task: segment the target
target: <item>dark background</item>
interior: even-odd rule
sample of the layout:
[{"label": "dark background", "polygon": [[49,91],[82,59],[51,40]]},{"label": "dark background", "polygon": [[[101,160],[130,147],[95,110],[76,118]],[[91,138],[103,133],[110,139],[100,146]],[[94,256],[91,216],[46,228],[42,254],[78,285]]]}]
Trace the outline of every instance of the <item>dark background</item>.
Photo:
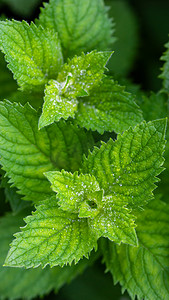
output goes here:
[{"label": "dark background", "polygon": [[[157,1],[139,0],[124,0],[126,7],[126,11],[124,10],[124,15],[127,10],[127,8],[134,19],[135,28],[134,30],[138,37],[131,38],[131,42],[135,43],[133,47],[135,52],[131,61],[130,66],[128,66],[118,74],[118,69],[110,65],[110,73],[118,78],[125,76],[133,82],[140,85],[145,91],[149,90],[158,91],[161,87],[161,81],[158,77],[162,63],[160,58],[165,49],[164,44],[168,41],[169,27],[169,1],[163,0]],[[64,286],[56,296],[53,292],[44,299],[71,300],[128,300],[129,296],[121,296],[120,286],[118,285],[114,287],[111,275],[109,274],[104,274],[105,268],[100,262],[96,262],[94,266],[88,269],[80,276],[72,282]],[[1,16],[9,18],[13,18],[19,20],[25,19],[29,22],[37,17],[38,17],[42,3],[42,0],[0,0],[0,8]],[[125,25],[120,22],[124,21],[119,17],[117,21],[124,30],[123,34],[125,40],[130,32],[125,32]],[[106,0],[105,3],[111,7],[110,12],[110,17],[113,17],[113,4],[116,1]]]}]

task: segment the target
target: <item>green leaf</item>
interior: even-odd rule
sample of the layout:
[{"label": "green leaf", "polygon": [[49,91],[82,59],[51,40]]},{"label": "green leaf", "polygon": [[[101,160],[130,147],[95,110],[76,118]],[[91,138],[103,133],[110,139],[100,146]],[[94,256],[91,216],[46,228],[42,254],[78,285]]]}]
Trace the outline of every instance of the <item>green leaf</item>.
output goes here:
[{"label": "green leaf", "polygon": [[9,69],[13,72],[14,76],[22,90],[43,90],[45,85],[50,78],[55,78],[57,75],[61,67],[63,62],[60,44],[57,34],[52,31],[47,30],[42,28],[41,26],[37,27],[33,22],[29,25],[24,21],[20,22],[12,20],[14,21],[0,21],[0,48],[5,54],[5,58],[8,63]]},{"label": "green leaf", "polygon": [[22,228],[22,232],[15,234],[16,238],[12,243],[11,248],[6,259],[5,266],[17,266],[21,267],[23,266],[27,268],[40,266],[45,267],[49,263],[51,267],[57,265],[63,266],[65,264],[71,264],[74,260],[76,264],[83,256],[88,257],[89,252],[94,248],[97,249],[97,236],[88,226],[86,218],[79,219],[77,215],[63,211],[58,208],[57,199],[54,197],[45,201],[44,201],[42,205],[38,206],[36,211],[32,216],[28,216],[25,220],[27,224],[26,226]]},{"label": "green leaf", "polygon": [[68,60],[68,64],[64,64],[59,74],[57,79],[59,83],[64,83],[63,92],[65,96],[69,97],[73,97],[86,96],[92,88],[98,86],[98,85],[104,76],[103,74],[106,69],[105,66],[113,53],[108,51],[102,52],[93,51],[85,55],[83,52],[80,56],[75,56],[72,60]]},{"label": "green leaf", "polygon": [[161,167],[164,161],[162,156],[164,149],[165,142],[164,140],[166,124],[166,119],[162,119],[147,123],[144,122],[134,128],[131,128],[123,133],[123,135],[119,134],[116,141],[110,139],[107,144],[103,143],[100,149],[96,147],[93,152],[89,154],[88,158],[85,158],[82,166],[81,173],[94,175],[101,188],[105,190],[105,195],[113,195],[114,199],[120,199],[130,207],[136,208],[145,204],[154,197],[152,192],[156,186],[154,184],[158,179],[155,177],[160,174],[163,168]]},{"label": "green leaf", "polygon": [[62,116],[66,120],[69,116],[74,118],[74,115],[77,110],[77,106],[78,102],[76,98],[79,97],[83,97],[89,94],[90,90],[94,87],[98,86],[104,76],[103,74],[105,69],[105,66],[112,52],[98,52],[94,51],[87,54],[82,53],[82,55],[78,57],[76,56],[66,64],[64,64],[61,71],[58,76],[57,81],[55,80],[49,81],[50,85],[47,86],[45,92],[45,100],[42,114],[39,121],[39,129],[54,122],[59,120]]},{"label": "green leaf", "polygon": [[14,216],[11,214],[9,214],[4,217],[0,219],[0,279],[0,283],[1,299],[31,299],[38,296],[42,296],[49,293],[53,288],[56,291],[67,282],[69,282],[74,278],[85,270],[87,266],[92,264],[99,255],[92,256],[90,261],[86,259],[81,260],[77,265],[68,266],[62,267],[56,267],[52,269],[48,268],[48,265],[45,269],[39,268],[26,270],[22,268],[10,268],[2,267],[8,250],[9,244],[11,241],[13,232],[19,231],[19,226],[22,226],[24,223],[21,215]]},{"label": "green leaf", "polygon": [[77,171],[73,174],[63,170],[60,172],[56,171],[50,172],[45,173],[45,174],[48,179],[52,184],[51,187],[54,192],[57,192],[57,196],[59,200],[59,202],[58,203],[63,210],[76,213],[79,213],[80,208],[82,204],[84,204],[88,205],[88,209],[92,212],[92,207],[89,206],[91,205],[92,206],[93,197],[96,202],[96,195],[97,195],[96,191],[100,191],[100,188],[94,176],[80,174],[79,176]]},{"label": "green leaf", "polygon": [[75,120],[77,124],[88,129],[96,130],[101,134],[105,131],[114,131],[117,133],[121,133],[125,130],[129,128],[129,126],[135,126],[143,120],[142,113],[141,111],[134,101],[134,97],[130,94],[124,90],[124,88],[116,83],[112,79],[104,78],[103,82],[98,86],[91,90],[89,97],[82,98],[80,99],[75,117]]},{"label": "green leaf", "polygon": [[41,25],[45,28],[50,28],[55,30],[58,34],[64,53],[64,57],[71,57],[75,55],[75,54],[79,55],[82,51],[87,52],[96,49],[103,51],[104,50],[108,50],[111,45],[115,39],[111,37],[113,32],[114,32],[112,23],[109,19],[107,15],[107,9],[104,5],[103,0],[82,0],[79,2],[78,0],[74,1],[70,0],[50,0],[48,5],[46,2],[44,5],[45,8],[41,10],[39,21],[36,22]]},{"label": "green leaf", "polygon": [[67,98],[63,96],[62,97],[61,86],[57,81],[53,80],[50,80],[52,81],[49,81],[49,85],[46,86],[45,93],[43,108],[43,111],[41,116],[39,120],[39,129],[40,129],[45,126],[49,125],[55,121],[59,121],[62,118],[67,119],[70,117],[74,117],[74,114],[77,109],[77,105],[78,101],[75,99]]},{"label": "green leaf", "polygon": [[60,122],[40,131],[38,129],[38,120],[39,116],[35,110],[28,105],[23,107],[19,104],[7,102],[0,102],[0,147],[1,163],[9,178],[11,183],[19,189],[21,194],[24,195],[26,200],[31,200],[36,201],[44,199],[49,196],[52,192],[48,181],[42,173],[53,170],[59,170],[63,168],[69,171],[74,171],[78,169],[81,163],[83,153],[87,153],[88,149],[93,146],[93,141],[90,133],[79,129],[77,127],[63,121]]},{"label": "green leaf", "polygon": [[105,239],[103,246],[103,254],[107,269],[112,273],[114,279],[114,283],[120,282],[122,286],[122,291],[127,290],[133,300],[137,297],[139,300],[143,299],[148,300],[160,300],[158,299],[168,300],[169,290],[168,280],[169,274],[169,225],[169,206],[159,200],[151,201],[142,214],[138,214],[137,227],[137,234],[139,242],[139,247],[135,247],[128,245],[124,245],[119,246],[114,243],[109,242]]},{"label": "green leaf", "polygon": [[161,75],[159,76],[163,81],[163,86],[164,92],[165,90],[168,94],[169,92],[169,42],[165,45],[167,49],[167,50],[163,55],[161,58],[161,60],[165,61],[164,65],[163,66]]},{"label": "green leaf", "polygon": [[88,225],[95,233],[96,231],[98,237],[104,236],[118,243],[124,242],[126,243],[137,244],[137,239],[134,228],[134,217],[130,213],[131,211],[126,208],[124,203],[119,199],[115,198],[115,202],[112,196],[103,197],[103,191],[100,190],[99,185],[95,179],[95,177],[87,174],[87,175],[80,174],[79,177],[77,171],[73,174],[63,171],[61,172],[47,172],[46,175],[52,184],[53,191],[57,192],[57,196],[59,199],[58,203],[62,209],[69,212],[73,212],[79,214],[79,218],[88,218]]},{"label": "green leaf", "polygon": [[127,209],[124,202],[120,198],[115,200],[113,196],[105,196],[100,204],[97,214],[94,218],[89,218],[89,226],[97,233],[99,237],[106,237],[110,240],[115,242],[119,244],[122,242],[123,243],[131,244],[137,246],[137,238],[136,233],[134,227],[136,226],[134,222],[135,217],[131,214],[131,210]]}]

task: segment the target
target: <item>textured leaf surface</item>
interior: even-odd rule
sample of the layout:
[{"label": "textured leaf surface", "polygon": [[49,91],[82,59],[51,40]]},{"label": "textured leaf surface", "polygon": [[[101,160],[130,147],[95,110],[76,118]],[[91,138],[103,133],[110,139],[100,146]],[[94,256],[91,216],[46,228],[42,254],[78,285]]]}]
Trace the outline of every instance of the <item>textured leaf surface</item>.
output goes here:
[{"label": "textured leaf surface", "polygon": [[58,121],[62,118],[67,119],[70,117],[74,117],[75,112],[77,109],[77,105],[78,101],[75,99],[67,98],[63,96],[61,91],[62,87],[57,81],[53,80],[49,81],[49,85],[46,86],[45,93],[43,109],[43,111],[39,121],[39,128],[41,128],[54,122],[54,121]]},{"label": "textured leaf surface", "polygon": [[157,180],[156,176],[161,173],[164,160],[162,156],[164,149],[165,142],[164,140],[166,123],[166,119],[162,119],[147,123],[144,122],[137,126],[133,129],[131,128],[123,133],[123,135],[119,135],[115,142],[110,139],[107,144],[103,143],[100,149],[96,147],[93,152],[89,154],[88,158],[84,159],[82,170],[81,170],[84,174],[88,173],[94,175],[100,186],[105,192],[105,196],[112,194],[114,198],[119,198],[131,207],[137,207],[146,204],[153,196],[152,192],[155,187],[155,183]]},{"label": "textured leaf surface", "polygon": [[48,5],[47,3],[44,4],[45,8],[41,10],[40,19],[39,23],[45,28],[51,28],[58,32],[59,38],[60,38],[65,57],[70,57],[76,54],[80,55],[81,51],[88,52],[95,49],[102,50],[107,50],[111,45],[114,40],[112,37],[113,29],[112,31],[113,25],[107,14],[107,9],[104,5],[103,0],[80,0],[82,1],[74,0],[50,0]]},{"label": "textured leaf surface", "polygon": [[12,243],[12,247],[8,254],[5,264],[12,266],[23,266],[27,268],[31,267],[35,267],[40,265],[45,266],[49,263],[51,267],[57,265],[71,264],[74,260],[76,264],[83,256],[88,257],[89,252],[94,248],[97,249],[97,239],[96,235],[88,226],[86,219],[79,219],[77,215],[62,211],[58,207],[56,198],[47,200],[41,205],[37,207],[37,211],[31,216],[28,216],[25,220],[27,224],[22,230],[22,232],[15,234],[16,238]]},{"label": "textured leaf surface", "polygon": [[82,158],[83,153],[87,153],[88,149],[92,146],[92,139],[89,133],[85,133],[84,131],[77,128],[69,123],[61,122],[40,131],[38,129],[38,120],[39,116],[35,110],[28,105],[24,107],[16,103],[12,104],[9,102],[0,102],[0,146],[1,164],[14,185],[20,190],[22,194],[26,196],[24,199],[38,201],[47,197],[52,193],[48,180],[44,177],[43,173],[49,171],[63,169],[70,171],[74,171],[78,169]]},{"label": "textured leaf surface", "polygon": [[167,49],[167,50],[161,58],[164,62],[165,60],[165,62],[162,69],[162,75],[161,73],[160,78],[164,79],[163,80],[163,87],[166,92],[169,93],[169,42],[165,45]]},{"label": "textured leaf surface", "polygon": [[48,79],[56,77],[61,67],[62,63],[62,56],[60,44],[57,34],[51,31],[46,30],[41,27],[36,27],[33,22],[29,26],[25,21],[21,22],[16,21],[1,21],[0,24],[0,48],[5,54],[6,61],[9,63],[8,66],[10,70],[14,73],[14,77],[17,81],[22,90],[30,89],[38,90],[42,90]]},{"label": "textured leaf surface", "polygon": [[105,66],[111,54],[110,52],[98,52],[94,51],[90,53],[85,55],[84,52],[80,57],[75,56],[72,60],[69,60],[67,64],[64,64],[61,71],[58,76],[57,81],[52,80],[46,88],[45,93],[45,100],[41,117],[39,123],[39,127],[41,128],[54,122],[59,120],[62,116],[66,120],[69,116],[74,118],[74,114],[77,109],[78,102],[76,98],[81,96],[82,97],[88,95],[90,90],[95,86],[99,84],[104,75]]},{"label": "textured leaf surface", "polygon": [[153,300],[168,300],[169,290],[168,280],[169,276],[169,225],[168,227],[169,219],[168,217],[169,213],[169,206],[162,202],[161,201],[153,200],[146,208],[142,214],[138,215],[137,225],[137,232],[139,243],[139,247],[133,247],[128,245],[124,245],[119,246],[105,240],[103,245],[103,250],[104,260],[108,269],[112,273],[115,283],[120,282],[123,292],[126,288],[133,300],[137,294],[138,299]]},{"label": "textured leaf surface", "polygon": [[124,242],[137,245],[137,239],[134,228],[134,216],[130,214],[132,212],[126,208],[123,202],[116,198],[115,202],[112,196],[103,197],[103,189],[101,192],[99,185],[94,176],[80,174],[79,177],[77,171],[73,174],[63,171],[61,172],[50,172],[46,173],[47,178],[49,179],[52,184],[53,191],[57,192],[57,196],[59,199],[58,203],[62,209],[68,211],[78,213],[80,218],[88,218],[88,223],[89,227],[96,233],[98,237],[104,236],[118,243]]},{"label": "textured leaf surface", "polygon": [[[97,233],[99,237],[104,236],[102,237],[107,237],[111,240],[119,244],[122,242],[134,245],[137,245],[137,238],[134,227],[135,227],[134,221],[134,217],[131,213],[131,211],[126,208],[121,200],[116,198],[114,201],[113,196],[103,197],[102,203],[98,206],[97,213],[94,218],[89,218],[89,226]],[[83,216],[83,210],[81,214]]]},{"label": "textured leaf surface", "polygon": [[10,214],[0,219],[0,279],[0,290],[1,292],[0,299],[7,299],[5,298],[14,299],[29,299],[49,293],[53,288],[56,291],[64,284],[68,281],[70,281],[79,274],[90,264],[98,257],[91,257],[91,261],[84,259],[80,261],[77,265],[67,266],[62,268],[58,267],[51,269],[47,267],[45,269],[39,268],[28,270],[16,268],[10,268],[2,267],[11,241],[13,232],[16,232],[23,223],[22,215],[13,216]]},{"label": "textured leaf surface", "polygon": [[96,130],[101,134],[105,131],[115,131],[116,133],[120,133],[129,128],[129,126],[134,126],[141,122],[143,119],[141,111],[134,101],[134,97],[130,94],[125,91],[124,92],[124,88],[120,86],[112,80],[105,78],[103,82],[98,86],[91,91],[89,97],[81,98],[78,105],[78,109],[75,117],[77,124],[88,129]]},{"label": "textured leaf surface", "polygon": [[[143,95],[139,104],[141,109],[142,109],[144,118],[147,121],[154,120],[158,118],[160,118],[169,117],[169,108],[168,95],[165,93],[160,92],[158,93],[152,93],[152,91],[149,97],[147,95]],[[165,160],[164,165],[165,170],[160,176],[160,181],[156,193],[161,194],[161,200],[163,200],[168,203],[168,198],[165,196],[169,194],[169,186],[168,182],[169,176],[169,118],[168,120],[166,135],[166,139],[167,143],[166,143],[164,156]]]},{"label": "textured leaf surface", "polygon": [[103,52],[93,51],[85,55],[83,52],[81,56],[75,56],[72,60],[68,60],[68,63],[63,65],[62,69],[58,76],[58,82],[62,83],[65,82],[64,86],[63,91],[66,96],[70,96],[75,97],[87,95],[93,87],[98,85],[103,77],[103,74],[105,70],[105,66],[112,53],[107,51]]},{"label": "textured leaf surface", "polygon": [[[59,200],[59,202],[58,202],[62,209],[70,212],[79,213],[80,208],[82,204],[83,204],[87,205],[89,210],[92,211],[92,209],[90,206],[90,202],[92,207],[92,201],[95,200],[97,194],[96,191],[100,191],[100,188],[94,176],[80,174],[79,176],[77,171],[73,174],[63,170],[60,172],[56,171],[50,172],[45,173],[45,174],[50,182],[52,183],[51,187],[54,192],[57,192],[57,196]],[[98,200],[102,200],[99,198],[100,192],[98,194]],[[101,197],[102,199],[102,194]]]}]

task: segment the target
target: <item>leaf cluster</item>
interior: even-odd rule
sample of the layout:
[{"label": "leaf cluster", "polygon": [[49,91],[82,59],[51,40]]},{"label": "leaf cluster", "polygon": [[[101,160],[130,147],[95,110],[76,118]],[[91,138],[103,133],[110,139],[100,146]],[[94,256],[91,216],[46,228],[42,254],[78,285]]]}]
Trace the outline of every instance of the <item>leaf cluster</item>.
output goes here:
[{"label": "leaf cluster", "polygon": [[[39,18],[29,24],[25,21],[7,20],[0,20],[0,48],[2,52],[2,75],[0,81],[4,88],[1,93],[0,110],[0,144],[1,184],[2,200],[9,202],[10,211],[3,210],[3,215],[0,219],[1,258],[0,279],[0,298],[16,299],[20,298],[29,299],[47,294],[52,290],[58,291],[65,283],[70,281],[101,257],[107,271],[111,272],[115,285],[118,281],[122,287],[122,292],[127,291],[132,299],[156,299],[167,300],[169,296],[168,278],[169,240],[168,218],[169,206],[167,199],[169,156],[169,148],[165,138],[169,136],[167,125],[169,85],[169,49],[162,57],[164,63],[161,75],[164,84],[158,92],[147,95],[128,82],[127,90],[115,80],[116,75],[125,77],[130,63],[134,56],[127,49],[125,58],[126,64],[117,71],[116,61],[113,65],[113,45],[116,41],[114,21],[108,17],[108,9],[102,0],[50,0],[41,10]],[[114,3],[115,21],[123,4]],[[159,187],[155,193],[160,173],[166,168]],[[129,46],[130,50],[135,48],[133,40]],[[5,87],[7,81],[10,86],[8,91]],[[136,21],[131,19],[130,27]],[[119,42],[116,46],[124,48]],[[121,31],[118,25],[117,33]]]}]

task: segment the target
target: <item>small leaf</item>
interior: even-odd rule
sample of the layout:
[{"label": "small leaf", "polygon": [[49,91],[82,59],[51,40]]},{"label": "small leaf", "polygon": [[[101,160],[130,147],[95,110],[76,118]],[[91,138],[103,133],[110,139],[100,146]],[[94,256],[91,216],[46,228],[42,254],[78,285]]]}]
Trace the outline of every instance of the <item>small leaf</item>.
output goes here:
[{"label": "small leaf", "polygon": [[169,206],[158,200],[152,200],[143,212],[137,215],[137,233],[139,242],[139,246],[135,247],[128,245],[121,245],[119,246],[114,243],[112,243],[107,240],[103,241],[103,254],[107,269],[112,273],[114,279],[114,283],[120,282],[122,286],[122,291],[127,290],[133,300],[134,300],[137,295],[138,300],[144,299],[147,300],[160,300],[158,299],[168,300],[169,290],[168,280],[169,274],[169,217],[168,219],[169,211]]},{"label": "small leaf", "polygon": [[88,222],[89,228],[96,232],[98,237],[104,236],[118,243],[124,242],[132,244],[137,246],[137,239],[134,228],[134,216],[130,214],[132,210],[128,210],[123,202],[119,199],[114,199],[111,195],[104,198],[104,192],[100,190],[99,184],[97,182],[94,176],[80,174],[79,177],[77,171],[73,174],[63,171],[61,172],[47,172],[46,175],[52,184],[53,191],[57,192],[57,196],[59,199],[58,203],[63,210],[78,213],[80,218],[88,218]]},{"label": "small leaf", "polygon": [[164,65],[163,66],[161,75],[159,76],[162,80],[163,78],[163,86],[164,92],[165,90],[168,94],[169,92],[169,42],[165,45],[167,49],[167,50],[163,55],[161,58],[161,60],[165,61]]},{"label": "small leaf", "polygon": [[108,50],[111,45],[115,40],[112,36],[113,30],[113,25],[111,21],[107,15],[107,9],[104,5],[103,0],[84,0],[78,1],[66,0],[68,1],[62,0],[58,1],[50,0],[48,5],[46,2],[44,5],[45,8],[41,10],[39,21],[36,22],[41,25],[45,28],[49,28],[53,29],[58,33],[64,53],[65,57],[71,57],[75,55],[75,54],[80,55],[82,51],[87,52],[96,49],[103,51],[104,50]]},{"label": "small leaf", "polygon": [[36,26],[33,22],[29,25],[24,21],[20,22],[12,20],[14,21],[1,21],[0,24],[0,48],[5,54],[5,58],[8,63],[9,69],[13,72],[14,76],[22,90],[43,90],[45,85],[50,78],[55,78],[57,75],[61,67],[63,62],[60,44],[57,34],[51,31]]},{"label": "small leaf", "polygon": [[45,267],[49,263],[51,267],[57,265],[63,266],[65,264],[71,264],[74,260],[76,264],[84,255],[86,258],[93,248],[97,249],[97,235],[88,227],[87,220],[83,218],[79,219],[77,215],[62,211],[58,207],[57,200],[53,198],[44,201],[42,205],[38,206],[36,211],[32,216],[28,216],[25,220],[27,224],[26,226],[22,228],[22,232],[15,234],[16,238],[12,243],[11,248],[6,259],[5,266],[17,266],[21,267],[23,266],[27,268],[40,266]]},{"label": "small leaf", "polygon": [[45,101],[43,107],[43,111],[39,121],[39,129],[54,122],[59,120],[61,118],[67,119],[69,116],[74,118],[74,115],[77,110],[77,103],[78,105],[77,97],[84,97],[89,94],[89,91],[94,87],[98,86],[104,76],[103,73],[105,69],[105,65],[110,56],[111,52],[98,52],[94,51],[84,56],[84,52],[80,57],[75,56],[72,60],[69,60],[67,64],[64,65],[61,71],[58,76],[57,81],[49,81],[50,85],[46,87],[45,94]]},{"label": "small leaf", "polygon": [[62,69],[58,76],[58,82],[65,83],[63,87],[63,91],[64,95],[68,97],[82,97],[87,95],[92,88],[98,86],[98,85],[104,76],[103,74],[105,70],[105,66],[109,59],[112,53],[108,51],[102,52],[93,51],[87,54],[82,53],[79,57],[75,56],[72,60],[68,60],[68,63],[63,65]]},{"label": "small leaf", "polygon": [[134,227],[136,226],[134,223],[134,217],[131,213],[131,210],[127,209],[121,199],[114,198],[113,196],[106,196],[102,198],[102,203],[100,203],[100,207],[98,208],[98,212],[94,218],[89,218],[89,226],[97,233],[99,237],[107,237],[111,240],[119,244],[122,242],[123,243],[131,244],[137,246],[137,238],[136,233]]},{"label": "small leaf", "polygon": [[[51,187],[54,192],[57,192],[57,197],[59,198],[59,202],[58,203],[62,209],[70,212],[79,213],[80,208],[82,203],[87,205],[88,209],[88,210],[92,210],[90,206],[90,202],[91,204],[93,200],[92,197],[96,202],[96,191],[100,191],[99,185],[96,180],[94,176],[80,174],[79,176],[77,171],[73,174],[67,172],[63,170],[60,172],[56,171],[50,172],[45,173],[45,174],[48,179],[52,184]],[[97,206],[97,201],[96,204]]]},{"label": "small leaf", "polygon": [[40,131],[38,129],[38,120],[39,116],[35,110],[28,105],[22,106],[19,104],[13,103],[7,102],[0,102],[0,146],[1,164],[10,179],[10,183],[13,183],[19,189],[21,194],[24,195],[26,200],[31,200],[36,201],[41,200],[47,197],[51,194],[50,184],[43,174],[45,172],[53,170],[59,170],[63,168],[69,171],[74,171],[78,169],[81,163],[83,153],[87,153],[88,149],[93,146],[93,140],[90,133],[80,129],[70,123],[60,122]]},{"label": "small leaf", "polygon": [[103,82],[101,84],[90,91],[90,96],[80,99],[75,117],[76,123],[82,127],[93,130],[93,131],[97,130],[101,134],[105,131],[114,131],[117,133],[121,133],[125,130],[129,128],[129,126],[135,126],[143,120],[142,113],[141,111],[134,101],[135,100],[133,96],[124,90],[124,88],[120,86],[112,80],[108,78],[104,78]]},{"label": "small leaf", "polygon": [[57,122],[58,121],[62,118],[67,119],[70,117],[74,117],[75,112],[77,109],[77,105],[78,101],[76,99],[68,98],[65,97],[61,95],[61,91],[60,84],[56,81],[53,80],[49,81],[49,85],[46,86],[45,93],[43,109],[43,112],[39,120],[39,129],[40,129],[45,126],[49,125],[55,121]]},{"label": "small leaf", "polygon": [[100,149],[96,147],[93,152],[89,154],[88,158],[85,157],[81,171],[84,174],[89,174],[94,175],[101,188],[105,190],[105,196],[109,195],[113,195],[114,198],[120,199],[130,207],[137,208],[140,206],[144,205],[154,197],[152,192],[156,186],[154,184],[158,179],[155,177],[160,174],[163,169],[162,167],[164,160],[162,156],[164,150],[165,140],[164,142],[166,123],[166,119],[153,121],[148,123],[144,122],[134,128],[131,128],[123,133],[123,135],[119,134],[115,143],[111,138],[107,144],[103,143]]}]

